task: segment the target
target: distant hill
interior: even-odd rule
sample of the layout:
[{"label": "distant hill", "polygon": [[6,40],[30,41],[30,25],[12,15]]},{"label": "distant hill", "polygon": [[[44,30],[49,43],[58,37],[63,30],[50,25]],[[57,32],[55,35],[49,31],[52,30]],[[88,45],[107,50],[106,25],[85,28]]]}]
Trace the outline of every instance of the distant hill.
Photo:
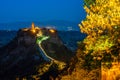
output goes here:
[{"label": "distant hill", "polygon": [[[79,31],[78,23],[68,21],[60,20],[52,20],[52,21],[38,22],[34,22],[36,26],[43,27],[54,28],[61,31],[71,31],[69,30],[74,31]],[[21,28],[30,27],[31,26],[31,22],[16,22],[12,23],[0,23],[0,30],[17,30]]]}]

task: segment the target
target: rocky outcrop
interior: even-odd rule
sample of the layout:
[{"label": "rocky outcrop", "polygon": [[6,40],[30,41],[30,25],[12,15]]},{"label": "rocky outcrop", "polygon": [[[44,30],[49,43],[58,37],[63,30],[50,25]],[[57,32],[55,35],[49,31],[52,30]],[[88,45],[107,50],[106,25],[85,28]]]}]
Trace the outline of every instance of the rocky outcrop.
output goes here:
[{"label": "rocky outcrop", "polygon": [[[43,57],[42,53],[44,54],[40,48],[38,43],[36,42],[38,38],[39,38],[43,35],[45,36],[49,36],[49,39],[42,41],[41,44],[42,50],[43,48],[46,54],[46,55],[58,61],[63,62],[67,64],[68,64],[70,60],[73,55],[73,53],[65,46],[64,45],[58,35],[56,30],[52,29],[40,28],[34,28],[34,24],[32,28],[21,29],[17,32],[17,36],[9,43],[5,46],[1,48],[0,49],[0,77],[1,79],[5,79],[7,80],[9,77],[9,79],[13,79],[17,77],[30,76],[36,74],[37,74],[37,67],[45,63],[50,63],[51,65],[51,60],[45,60],[44,55]],[[57,71],[57,66],[56,69]],[[55,70],[54,68],[53,70]]]}]

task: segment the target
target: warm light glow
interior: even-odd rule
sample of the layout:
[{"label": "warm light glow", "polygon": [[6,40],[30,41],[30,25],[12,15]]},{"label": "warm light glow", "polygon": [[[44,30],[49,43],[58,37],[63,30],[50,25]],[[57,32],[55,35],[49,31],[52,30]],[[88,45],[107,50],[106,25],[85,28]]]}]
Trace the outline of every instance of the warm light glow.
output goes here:
[{"label": "warm light glow", "polygon": [[48,30],[52,33],[55,33],[55,30],[52,29]]},{"label": "warm light glow", "polygon": [[35,28],[35,26],[33,22],[31,28],[33,31]]},{"label": "warm light glow", "polygon": [[25,29],[21,29],[24,31],[28,31],[28,28],[23,28]]},{"label": "warm light glow", "polygon": [[34,29],[30,31],[34,32],[32,33],[35,33],[37,31]]},{"label": "warm light glow", "polygon": [[34,23],[32,23],[31,30],[34,34],[36,32]]},{"label": "warm light glow", "polygon": [[43,35],[42,31],[41,30],[37,33],[37,37],[39,37]]}]

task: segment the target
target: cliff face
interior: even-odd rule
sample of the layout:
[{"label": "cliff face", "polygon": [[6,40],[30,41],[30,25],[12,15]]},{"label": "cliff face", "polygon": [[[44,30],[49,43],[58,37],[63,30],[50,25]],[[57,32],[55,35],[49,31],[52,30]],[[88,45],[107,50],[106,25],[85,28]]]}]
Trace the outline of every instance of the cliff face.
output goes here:
[{"label": "cliff face", "polygon": [[[1,48],[0,49],[0,78],[4,77],[5,76],[14,78],[13,77],[19,76],[32,75],[36,73],[36,67],[41,64],[48,62],[51,62],[51,59],[47,60],[45,59],[45,55],[42,55],[42,53],[45,54],[46,52],[46,55],[55,60],[66,63],[67,64],[70,60],[73,55],[71,51],[66,47],[64,45],[57,34],[57,31],[53,29],[48,29],[44,28],[40,29],[41,28],[37,28],[31,27],[33,28],[23,29],[22,29],[17,32],[17,36],[9,43],[5,46]],[[41,36],[45,35],[43,36],[49,36],[49,38],[45,40],[42,40]],[[41,41],[41,43],[37,43],[37,40]],[[41,48],[38,46],[41,45]]]}]

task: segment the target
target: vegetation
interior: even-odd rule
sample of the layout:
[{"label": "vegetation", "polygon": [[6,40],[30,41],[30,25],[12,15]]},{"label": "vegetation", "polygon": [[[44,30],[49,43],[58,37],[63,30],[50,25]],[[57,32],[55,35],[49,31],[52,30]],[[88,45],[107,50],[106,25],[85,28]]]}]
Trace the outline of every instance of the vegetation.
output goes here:
[{"label": "vegetation", "polygon": [[[81,24],[79,24],[81,31],[82,32],[88,35],[87,36],[84,40],[83,43],[84,45],[85,43],[84,54],[87,56],[85,57],[90,56],[87,59],[91,57],[92,59],[88,60],[91,61],[90,64],[94,65],[91,63],[94,62],[94,64],[97,60],[97,62],[102,61],[104,62],[109,61],[117,61],[115,60],[119,58],[117,58],[120,53],[119,49],[120,45],[120,13],[120,1],[118,0],[88,0],[90,1],[85,0],[86,4],[85,2],[84,9],[86,10],[87,14],[86,19],[81,22]],[[102,64],[101,63],[97,64],[96,66],[100,66]]]},{"label": "vegetation", "polygon": [[101,71],[101,63],[103,63],[105,67],[109,68],[107,69],[111,68],[112,62],[119,61],[120,59],[120,22],[120,1],[118,0],[84,0],[85,3],[84,8],[86,10],[87,16],[86,14],[86,19],[82,21],[79,25],[81,32],[87,34],[87,37],[82,41],[77,43],[80,43],[77,45],[79,45],[76,56],[77,56],[78,60],[75,66],[75,68],[72,73],[62,77],[63,80],[80,80],[78,79],[85,80],[102,80],[100,79]]}]

